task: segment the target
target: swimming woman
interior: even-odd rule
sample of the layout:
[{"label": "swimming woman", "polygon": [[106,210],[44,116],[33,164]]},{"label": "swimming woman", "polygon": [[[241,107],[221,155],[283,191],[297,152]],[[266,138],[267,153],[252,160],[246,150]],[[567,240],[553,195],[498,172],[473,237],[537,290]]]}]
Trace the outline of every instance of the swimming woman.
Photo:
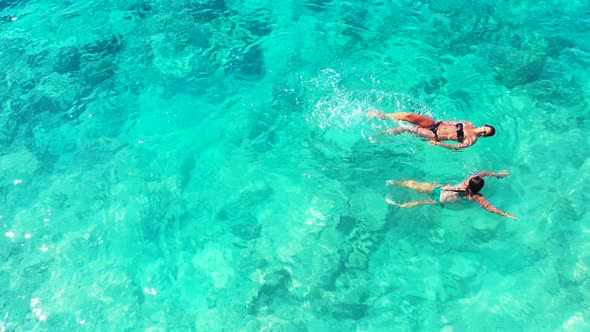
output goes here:
[{"label": "swimming woman", "polygon": [[450,185],[442,185],[424,182],[419,182],[411,180],[401,181],[387,180],[387,184],[409,188],[418,192],[431,194],[429,198],[419,201],[400,203],[395,202],[389,198],[385,198],[387,203],[403,208],[407,208],[422,205],[430,204],[434,205],[437,204],[441,205],[449,203],[455,203],[464,200],[477,202],[482,207],[488,211],[517,220],[519,220],[514,215],[501,211],[490,204],[479,192],[486,182],[482,179],[486,176],[493,176],[499,178],[507,176],[509,172],[505,171],[499,173],[495,173],[487,171],[483,171],[469,177],[460,184],[454,186]]},{"label": "swimming woman", "polygon": [[[400,112],[396,113],[380,113],[376,111],[372,111],[367,114],[368,117],[383,119],[388,119],[399,120],[412,123],[417,127],[396,127],[380,133],[396,135],[405,132],[411,133],[429,140],[429,144],[445,147],[451,149],[461,149],[475,144],[479,136],[486,137],[495,135],[495,128],[489,125],[476,128],[473,123],[465,121],[456,122],[454,121],[437,121],[424,115]],[[440,142],[445,140],[458,142],[458,144],[449,144]]]}]

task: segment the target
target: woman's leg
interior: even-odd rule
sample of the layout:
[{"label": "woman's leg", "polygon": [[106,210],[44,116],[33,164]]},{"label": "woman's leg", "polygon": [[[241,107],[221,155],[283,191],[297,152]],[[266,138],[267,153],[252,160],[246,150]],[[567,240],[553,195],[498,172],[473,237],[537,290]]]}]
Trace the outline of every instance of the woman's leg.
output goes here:
[{"label": "woman's leg", "polygon": [[394,201],[388,198],[386,198],[386,202],[392,205],[394,205],[403,208],[408,208],[420,205],[435,205],[438,203],[437,202],[429,198],[424,200],[402,203],[401,204]]},{"label": "woman's leg", "polygon": [[412,123],[420,127],[425,128],[429,128],[436,124],[436,121],[433,119],[424,115],[413,113],[400,112],[394,113],[382,113],[376,110],[372,110],[371,112],[367,113],[367,116],[371,118],[384,119],[382,120],[388,119],[404,121]]},{"label": "woman's leg", "polygon": [[441,185],[425,182],[419,182],[412,180],[400,181],[388,180],[387,179],[386,184],[399,186],[404,187],[423,193],[429,193],[434,189]]},{"label": "woman's leg", "polygon": [[418,135],[418,129],[420,128],[415,127],[403,126],[399,126],[397,127],[388,129],[388,130],[378,132],[377,134],[384,134],[397,135],[405,132],[410,133],[417,135]]},{"label": "woman's leg", "polygon": [[389,113],[382,113],[376,110],[373,110],[366,114],[369,117],[373,118],[398,120],[409,122],[423,128],[429,128],[435,124],[437,124],[435,120],[429,117],[423,115],[412,113],[403,112]]},{"label": "woman's leg", "polygon": [[429,128],[436,124],[435,120],[429,117],[423,115],[411,113],[398,112],[397,113],[386,114],[386,116],[393,119],[398,120],[409,122],[423,128]]}]

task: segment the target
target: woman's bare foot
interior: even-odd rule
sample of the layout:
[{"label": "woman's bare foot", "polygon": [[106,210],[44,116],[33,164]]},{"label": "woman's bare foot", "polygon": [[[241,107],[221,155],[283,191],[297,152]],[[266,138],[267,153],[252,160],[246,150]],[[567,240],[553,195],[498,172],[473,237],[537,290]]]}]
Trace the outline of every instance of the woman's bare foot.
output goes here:
[{"label": "woman's bare foot", "polygon": [[403,206],[395,202],[389,198],[388,199],[386,196],[385,201],[388,203],[392,205],[399,206],[397,207],[401,207]]},{"label": "woman's bare foot", "polygon": [[371,118],[375,118],[384,119],[386,118],[386,115],[385,114],[378,111],[374,109],[374,110],[371,111],[367,113],[367,116]]}]

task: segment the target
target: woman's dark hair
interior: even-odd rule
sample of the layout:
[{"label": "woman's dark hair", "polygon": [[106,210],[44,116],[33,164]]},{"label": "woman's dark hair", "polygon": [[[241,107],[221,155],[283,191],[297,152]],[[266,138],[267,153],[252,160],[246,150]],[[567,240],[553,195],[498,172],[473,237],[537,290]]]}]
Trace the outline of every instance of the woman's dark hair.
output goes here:
[{"label": "woman's dark hair", "polygon": [[483,127],[487,127],[490,129],[486,132],[488,133],[484,136],[488,137],[493,136],[495,133],[495,128],[493,126],[485,124],[484,126],[483,124]]},{"label": "woman's dark hair", "polygon": [[484,186],[485,182],[483,178],[479,176],[478,176],[471,178],[468,184],[467,192],[474,194],[478,193],[481,189]]}]

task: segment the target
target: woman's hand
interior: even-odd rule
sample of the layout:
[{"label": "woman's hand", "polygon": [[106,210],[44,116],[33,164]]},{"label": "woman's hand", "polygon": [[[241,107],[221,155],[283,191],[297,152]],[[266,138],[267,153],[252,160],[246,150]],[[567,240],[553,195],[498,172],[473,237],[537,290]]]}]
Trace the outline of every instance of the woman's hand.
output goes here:
[{"label": "woman's hand", "polygon": [[508,176],[509,172],[506,170],[501,171],[500,173],[496,173],[495,176],[499,178],[502,178]]},{"label": "woman's hand", "polygon": [[519,220],[517,217],[511,214],[507,213],[506,213],[503,215],[507,217],[515,220]]}]

